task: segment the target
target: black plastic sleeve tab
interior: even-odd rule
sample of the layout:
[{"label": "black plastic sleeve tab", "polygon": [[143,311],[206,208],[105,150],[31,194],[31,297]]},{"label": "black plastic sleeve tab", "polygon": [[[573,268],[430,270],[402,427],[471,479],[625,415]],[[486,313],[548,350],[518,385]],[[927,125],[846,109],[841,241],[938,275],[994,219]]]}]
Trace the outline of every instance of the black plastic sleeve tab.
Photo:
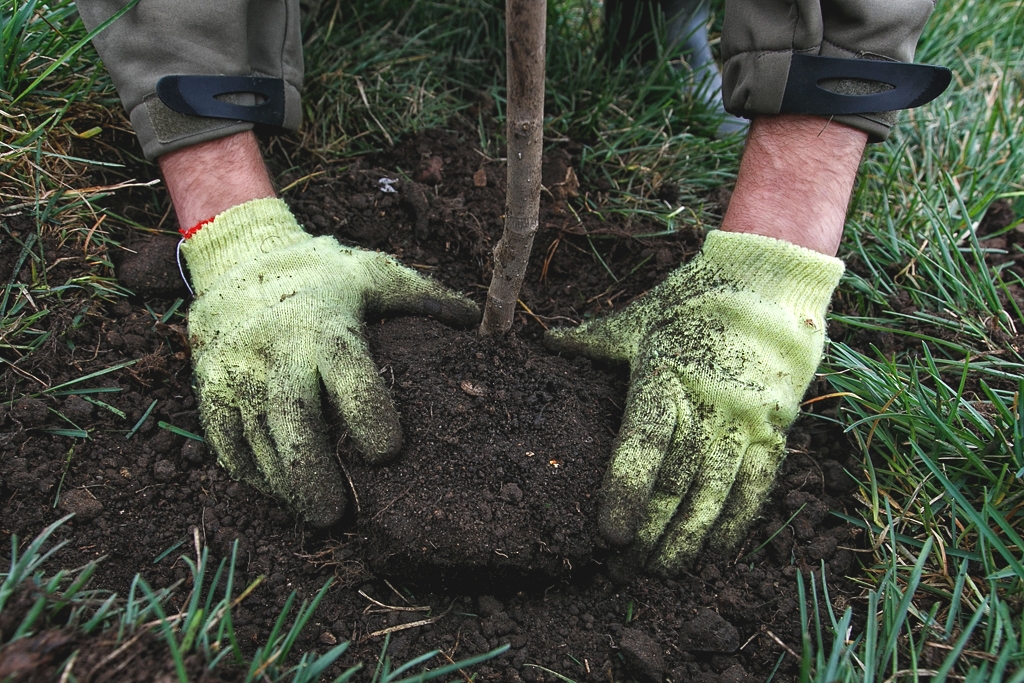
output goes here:
[{"label": "black plastic sleeve tab", "polygon": [[[950,83],[952,75],[949,69],[939,66],[878,60],[837,58],[795,53],[792,58],[787,84],[780,112],[826,116],[860,114],[908,109],[924,105],[939,96]],[[870,94],[844,94],[825,89],[820,85],[823,80],[852,79],[888,84],[892,89]]]},{"label": "black plastic sleeve tab", "polygon": [[[192,116],[237,120],[280,127],[284,124],[285,108],[285,84],[283,79],[263,77],[209,76],[205,75],[172,75],[163,77],[157,83],[156,92],[163,104],[179,113]],[[229,94],[251,94],[256,96],[257,105],[242,105],[223,101],[217,98]]]}]

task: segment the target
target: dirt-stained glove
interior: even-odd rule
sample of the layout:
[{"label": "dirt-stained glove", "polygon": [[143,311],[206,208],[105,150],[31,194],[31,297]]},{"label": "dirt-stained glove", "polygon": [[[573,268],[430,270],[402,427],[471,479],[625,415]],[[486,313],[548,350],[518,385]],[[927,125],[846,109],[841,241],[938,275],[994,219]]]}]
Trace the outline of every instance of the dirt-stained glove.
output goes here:
[{"label": "dirt-stained glove", "polygon": [[712,549],[726,550],[739,543],[769,491],[785,453],[785,436],[822,356],[827,306],[844,269],[841,261],[785,242],[755,235],[714,231],[708,236],[701,253],[642,298],[616,314],[569,329],[549,331],[545,341],[553,349],[604,360],[630,362],[631,378],[624,417],[602,488],[598,522],[602,535],[613,545],[624,547],[613,564],[613,573],[624,579],[642,563],[657,573],[673,575],[689,567],[707,538]]},{"label": "dirt-stained glove", "polygon": [[416,273],[385,254],[343,247],[331,237],[313,237],[303,231],[282,200],[261,198],[227,210],[190,237],[182,246],[196,291],[188,326],[201,418],[207,437],[220,461],[234,476],[286,501],[300,517],[320,527],[337,521],[345,509],[345,484],[328,438],[321,407],[321,381],[357,448],[372,462],[384,462],[396,454],[403,440],[398,416],[361,333],[364,312],[407,312],[433,315],[445,322],[467,327],[479,320],[479,308],[471,301]]}]

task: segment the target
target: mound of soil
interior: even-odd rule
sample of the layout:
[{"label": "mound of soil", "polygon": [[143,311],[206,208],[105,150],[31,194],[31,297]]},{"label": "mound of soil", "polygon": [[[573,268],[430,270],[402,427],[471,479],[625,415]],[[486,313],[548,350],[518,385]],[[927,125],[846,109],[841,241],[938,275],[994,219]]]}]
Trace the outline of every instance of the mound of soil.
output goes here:
[{"label": "mound of soil", "polygon": [[519,586],[565,578],[591,560],[595,542],[600,545],[595,523],[595,492],[600,486],[625,393],[624,383],[578,359],[575,364],[545,352],[535,344],[482,339],[475,331],[456,332],[428,319],[405,318],[370,328],[371,348],[391,386],[407,428],[406,445],[399,460],[386,467],[350,466],[353,484],[365,513],[358,516],[357,529],[365,536],[368,566],[377,573],[415,584],[488,590],[494,585]]},{"label": "mound of soil", "polygon": [[[49,561],[51,571],[103,558],[92,586],[125,594],[136,572],[157,588],[190,578],[180,554],[195,555],[194,536],[217,560],[238,543],[236,587],[267,578],[234,612],[240,642],[250,649],[265,641],[289,593],[310,599],[330,576],[336,579],[295,651],[322,651],[347,638],[354,644],[328,675],[379,656],[385,634],[391,634],[389,655],[398,663],[437,647],[436,666],[510,643],[510,652],[477,668],[476,680],[536,683],[558,680],[549,670],[581,682],[628,680],[712,683],[763,680],[778,666],[774,681],[795,681],[799,665],[778,643],[798,652],[801,644],[797,572],[825,571],[834,605],[843,609],[858,589],[842,577],[855,568],[854,553],[862,544],[856,530],[828,511],[855,513],[854,452],[839,429],[827,421],[804,416],[789,437],[790,452],[764,514],[734,557],[702,557],[690,573],[672,581],[644,575],[627,587],[608,580],[593,527],[593,502],[623,403],[623,371],[552,357],[537,344],[545,326],[573,323],[623,306],[699,249],[703,234],[689,229],[666,235],[661,225],[566,209],[574,186],[578,149],[569,144],[548,153],[541,224],[512,340],[493,343],[416,318],[369,323],[367,334],[402,415],[407,444],[394,466],[365,468],[338,442],[360,504],[354,520],[322,533],[304,528],[273,500],[230,478],[203,444],[182,434],[200,432],[184,325],[168,273],[173,242],[149,242],[128,260],[92,253],[48,228],[38,244],[27,241],[35,226],[16,210],[3,217],[0,272],[18,285],[37,282],[29,252],[44,255],[49,284],[76,283],[95,257],[130,265],[124,276],[153,273],[140,259],[152,259],[163,276],[142,282],[150,296],[107,302],[81,284],[47,300],[49,313],[32,321],[33,353],[0,349],[16,368],[0,377],[5,401],[0,408],[0,532],[23,545],[66,511],[78,516],[54,535],[70,542]],[[489,277],[490,252],[502,229],[503,169],[473,147],[474,131],[423,132],[386,153],[301,182],[285,196],[311,231],[396,254],[405,262],[482,301]],[[166,212],[143,188],[121,192],[113,214],[154,226]],[[121,230],[124,244],[131,229],[111,216],[103,229]],[[578,192],[601,193],[600,184],[583,176]],[[809,405],[815,413],[834,410],[834,398]],[[186,583],[168,608],[176,610],[189,591]],[[308,176],[312,161],[282,183]],[[83,179],[90,185],[108,184],[112,177]],[[812,387],[812,395],[828,393],[825,383]]]}]

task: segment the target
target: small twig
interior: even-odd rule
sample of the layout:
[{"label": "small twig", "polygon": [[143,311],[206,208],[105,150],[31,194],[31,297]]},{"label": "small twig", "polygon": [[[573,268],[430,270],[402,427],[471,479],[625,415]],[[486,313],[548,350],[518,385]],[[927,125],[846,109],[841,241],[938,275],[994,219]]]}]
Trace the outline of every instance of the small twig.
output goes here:
[{"label": "small twig", "polygon": [[434,624],[437,620],[437,618],[432,618],[391,627],[370,633],[363,637],[362,641],[372,638],[403,630]]},{"label": "small twig", "polygon": [[363,102],[367,109],[367,112],[380,129],[388,141],[390,146],[394,145],[393,139],[387,130],[376,117],[372,110],[365,92],[361,79],[356,78],[356,84]]},{"label": "small twig", "polygon": [[[197,568],[201,563],[201,552],[200,531],[198,526],[194,526],[192,527],[195,552],[196,550]],[[205,507],[204,510],[205,513]]]},{"label": "small twig", "polygon": [[0,358],[0,360],[7,364],[12,369],[19,374],[38,383],[48,390],[49,386],[47,383],[28,372],[18,367],[18,366],[4,358]]},{"label": "small twig", "polygon": [[356,511],[357,515],[361,512],[361,508],[356,488],[349,472],[339,457],[339,465],[349,484],[352,492],[354,501],[356,506]]},{"label": "small twig", "polygon": [[92,237],[96,230],[97,230],[107,217],[107,214],[103,214],[94,224],[89,231],[86,237],[83,247],[83,254],[87,255],[87,250]]},{"label": "small twig", "polygon": [[551,262],[561,241],[561,235],[558,235],[549,246],[543,263],[539,280],[541,282],[545,282],[547,278],[548,273]]},{"label": "small twig", "polygon": [[[884,683],[891,683],[899,679],[903,676],[910,674],[917,676],[935,676],[938,672],[937,670],[919,669],[906,669],[894,672],[893,675],[886,679]],[[950,674],[947,677],[954,680],[966,680],[961,676],[957,676]]]},{"label": "small twig", "polygon": [[800,404],[801,408],[824,400],[848,396],[852,396],[860,399],[860,396],[853,392],[844,391],[842,392],[836,392],[823,395],[807,400]]},{"label": "small twig", "polygon": [[[156,619],[142,625],[143,628],[148,629],[159,626],[165,622],[170,625],[182,620],[184,616],[184,612],[161,619]],[[175,587],[181,584],[182,580],[180,580],[174,584]]]},{"label": "small twig", "polygon": [[[472,678],[465,673],[465,671],[460,668],[458,671],[459,673],[467,683],[474,683]],[[449,663],[454,665],[455,663],[454,659],[444,652],[442,650],[441,653],[449,662]]]},{"label": "small twig", "polygon": [[765,631],[767,635],[771,638],[790,655],[799,661],[802,658],[795,651],[788,646],[780,639],[773,633],[767,629]]},{"label": "small twig", "polygon": [[281,649],[279,649],[273,653],[274,654],[267,659],[257,670],[254,675],[257,677],[262,677],[264,672],[270,665],[274,663],[281,653]]},{"label": "small twig", "polygon": [[413,604],[403,595],[386,579],[384,579],[384,583],[404,602],[409,605]]},{"label": "small twig", "polygon": [[294,181],[277,192],[282,195],[299,184],[326,173],[328,171],[318,171],[306,175]]},{"label": "small twig", "polygon": [[154,228],[156,230],[160,230],[168,217],[173,207],[173,203],[169,202],[167,208]]},{"label": "small twig", "polygon": [[[964,650],[961,654],[965,656],[971,656],[994,662],[998,661],[998,657],[989,653],[973,650]],[[950,651],[951,651],[955,648],[949,645],[931,642],[927,642],[924,646]]]},{"label": "small twig", "polygon": [[533,318],[537,323],[541,325],[544,330],[548,330],[549,326],[542,321],[521,299],[517,299],[517,302],[527,314]]},{"label": "small twig", "polygon": [[363,597],[375,605],[388,611],[411,612],[425,612],[431,609],[429,606],[415,606],[409,607],[391,606],[380,602],[371,597],[361,590],[357,592]]},{"label": "small twig", "polygon": [[368,639],[385,635],[395,632],[423,626],[432,625],[445,616],[450,612],[455,603],[453,601],[448,608],[442,613],[434,617],[406,624],[402,624],[373,632],[363,637],[359,642],[364,642]]},{"label": "small twig", "polygon": [[378,520],[385,511],[399,500],[404,497],[411,492],[411,486],[384,506],[374,515],[373,520]]},{"label": "small twig", "polygon": [[208,621],[204,631],[208,631],[222,619],[225,613],[233,609],[252,593],[263,581],[263,576],[260,576],[228,605],[224,605],[216,612],[212,615]]},{"label": "small twig", "polygon": [[67,683],[71,674],[71,671],[77,658],[80,653],[80,650],[75,650],[65,665],[58,683]]}]

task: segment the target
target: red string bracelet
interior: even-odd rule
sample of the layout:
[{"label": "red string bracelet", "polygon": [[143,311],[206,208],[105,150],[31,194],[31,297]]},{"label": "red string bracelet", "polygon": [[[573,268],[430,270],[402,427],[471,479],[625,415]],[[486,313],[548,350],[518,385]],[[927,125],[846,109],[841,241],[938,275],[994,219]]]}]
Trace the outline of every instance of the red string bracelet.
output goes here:
[{"label": "red string bracelet", "polygon": [[183,229],[179,228],[179,232],[186,240],[190,238],[203,227],[213,221],[216,217],[210,217],[199,222],[193,226],[187,229]]}]

